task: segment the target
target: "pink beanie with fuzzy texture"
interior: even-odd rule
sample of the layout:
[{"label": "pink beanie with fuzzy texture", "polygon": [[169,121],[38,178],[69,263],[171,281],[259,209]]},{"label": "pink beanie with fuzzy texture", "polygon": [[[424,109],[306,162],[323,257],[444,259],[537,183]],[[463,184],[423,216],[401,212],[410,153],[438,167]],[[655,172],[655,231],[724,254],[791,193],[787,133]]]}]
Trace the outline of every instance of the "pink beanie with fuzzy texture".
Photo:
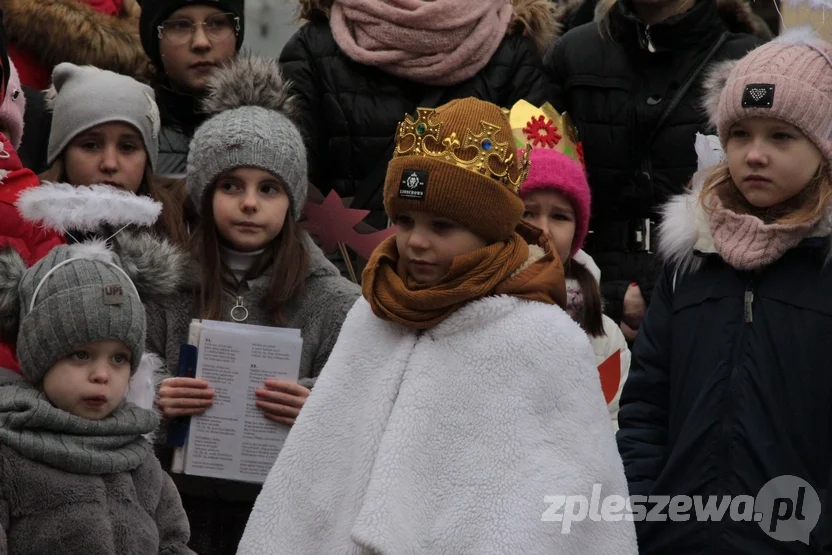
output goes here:
[{"label": "pink beanie with fuzzy texture", "polygon": [[0,106],[0,129],[7,133],[9,139],[15,150],[19,149],[23,135],[25,106],[26,101],[18,73],[14,65],[10,59],[10,75],[5,97]]},{"label": "pink beanie with fuzzy texture", "polygon": [[797,29],[753,50],[733,66],[721,90],[715,112],[712,117],[717,125],[719,137],[724,148],[727,142],[731,126],[741,119],[755,117],[778,119],[797,127],[820,149],[832,173],[832,79],[832,46],[807,30]]},{"label": "pink beanie with fuzzy texture", "polygon": [[591,196],[590,190],[584,169],[579,163],[563,153],[547,148],[533,148],[530,155],[531,167],[528,177],[521,186],[520,193],[521,197],[536,191],[552,191],[561,194],[567,198],[572,205],[576,220],[575,229],[570,256],[574,256],[583,246],[589,227]]}]

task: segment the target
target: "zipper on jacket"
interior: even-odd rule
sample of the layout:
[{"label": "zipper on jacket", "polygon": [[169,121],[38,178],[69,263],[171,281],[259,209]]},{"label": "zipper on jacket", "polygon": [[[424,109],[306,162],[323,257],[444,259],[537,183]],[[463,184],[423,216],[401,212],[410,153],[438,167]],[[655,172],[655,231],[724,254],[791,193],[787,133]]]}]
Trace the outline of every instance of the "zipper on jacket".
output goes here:
[{"label": "zipper on jacket", "polygon": [[732,354],[726,405],[726,409],[723,415],[723,440],[725,455],[721,458],[724,463],[721,481],[723,494],[731,494],[730,488],[727,484],[728,478],[732,470],[731,451],[732,436],[729,427],[729,419],[733,413],[733,400],[736,393],[740,358],[742,354],[746,335],[748,331],[748,326],[753,323],[754,282],[752,278],[747,284],[744,292],[743,309],[743,324],[740,328]]},{"label": "zipper on jacket", "polygon": [[230,315],[233,320],[238,323],[246,321],[249,315],[248,310],[243,303],[243,296],[236,296],[236,304],[231,308]]},{"label": "zipper on jacket", "polygon": [[647,46],[649,52],[654,53],[656,52],[656,49],[652,42],[650,32],[649,25],[646,25],[644,29],[644,33]]}]

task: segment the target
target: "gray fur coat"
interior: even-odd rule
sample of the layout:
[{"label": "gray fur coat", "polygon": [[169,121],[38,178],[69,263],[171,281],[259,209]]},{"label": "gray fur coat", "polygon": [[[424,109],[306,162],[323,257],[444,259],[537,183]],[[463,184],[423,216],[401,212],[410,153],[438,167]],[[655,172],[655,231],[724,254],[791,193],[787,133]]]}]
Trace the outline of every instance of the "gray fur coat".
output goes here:
[{"label": "gray fur coat", "polygon": [[[303,341],[299,378],[299,384],[311,388],[326,362],[339,334],[343,322],[348,312],[360,295],[359,287],[341,276],[337,268],[328,261],[320,249],[304,233],[304,240],[311,256],[304,295],[293,302],[286,310],[287,321],[284,327],[300,329]],[[190,322],[196,315],[197,296],[193,291],[183,292],[165,299],[164,304],[149,303],[146,307],[148,325],[147,338],[147,350],[160,355],[166,360],[167,377],[174,376],[177,368],[180,346],[187,341]],[[243,324],[274,326],[274,320],[266,309],[265,300],[271,278],[271,270],[256,279],[243,283],[237,291],[225,290],[223,302],[224,321],[232,321],[229,315],[239,296],[250,314]]]},{"label": "gray fur coat", "polygon": [[9,447],[0,445],[0,555],[42,555],[52,553],[64,555],[174,555],[194,553],[186,546],[189,536],[189,526],[176,488],[153,454],[148,452],[143,463],[132,471],[101,475],[72,473],[27,459]]},{"label": "gray fur coat", "polygon": [[0,555],[40,555],[54,553],[65,555],[174,555],[194,553],[186,546],[189,538],[189,525],[176,488],[141,435],[154,429],[159,419],[151,412],[125,402],[104,420],[89,420],[74,416],[52,406],[44,394],[22,382],[0,386]]}]

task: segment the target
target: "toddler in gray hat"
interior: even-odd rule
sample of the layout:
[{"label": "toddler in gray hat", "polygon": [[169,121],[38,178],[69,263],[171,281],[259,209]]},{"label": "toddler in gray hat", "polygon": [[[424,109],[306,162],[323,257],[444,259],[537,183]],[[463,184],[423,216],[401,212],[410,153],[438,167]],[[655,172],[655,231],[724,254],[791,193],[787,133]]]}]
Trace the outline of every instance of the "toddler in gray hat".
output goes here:
[{"label": "toddler in gray hat", "polygon": [[147,555],[188,553],[189,526],[175,486],[160,465],[144,435],[154,431],[159,423],[155,413],[125,401],[130,379],[142,362],[146,332],[145,312],[140,297],[152,297],[157,285],[148,279],[148,272],[159,278],[160,267],[168,269],[167,280],[176,282],[176,265],[158,256],[166,251],[164,244],[151,244],[147,234],[141,249],[123,249],[120,257],[100,241],[57,246],[29,269],[11,246],[0,249],[0,336],[16,343],[23,379],[0,387],[0,502],[5,516],[0,519],[0,552],[21,555],[55,553],[66,555]]}]

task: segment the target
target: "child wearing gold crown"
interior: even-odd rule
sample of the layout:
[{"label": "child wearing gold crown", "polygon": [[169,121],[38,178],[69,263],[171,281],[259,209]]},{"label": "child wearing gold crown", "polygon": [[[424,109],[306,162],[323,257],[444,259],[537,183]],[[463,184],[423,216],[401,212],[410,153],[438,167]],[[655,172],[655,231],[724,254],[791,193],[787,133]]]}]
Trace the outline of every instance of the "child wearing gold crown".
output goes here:
[{"label": "child wearing gold crown", "polygon": [[434,110],[422,109],[399,124],[394,159],[389,163],[384,190],[385,208],[398,230],[375,251],[363,275],[363,296],[350,311],[336,344],[257,501],[237,553],[347,554],[450,553],[457,555],[583,553],[636,554],[634,526],[625,519],[567,518],[563,504],[567,496],[583,496],[588,502],[595,486],[604,495],[626,496],[626,487],[587,335],[566,313],[563,268],[538,229],[522,224],[523,204],[517,192],[529,170],[527,157],[518,162],[510,124],[498,106],[471,98],[454,101]]}]

